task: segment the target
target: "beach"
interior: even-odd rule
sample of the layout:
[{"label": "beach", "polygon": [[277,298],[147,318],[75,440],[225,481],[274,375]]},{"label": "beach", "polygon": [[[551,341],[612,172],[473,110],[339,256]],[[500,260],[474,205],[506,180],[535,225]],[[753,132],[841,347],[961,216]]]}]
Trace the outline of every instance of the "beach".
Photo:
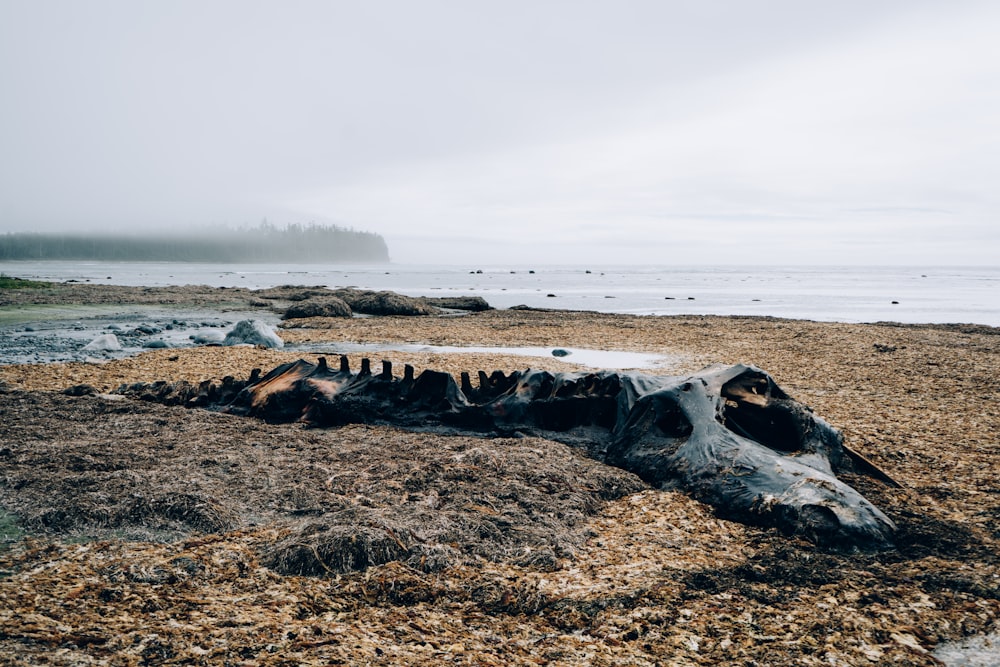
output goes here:
[{"label": "beach", "polygon": [[[499,665],[940,664],[933,652],[939,644],[997,632],[1000,619],[1000,329],[978,325],[849,324],[763,317],[651,316],[573,311],[507,309],[420,317],[386,316],[289,320],[276,329],[289,348],[195,347],[155,349],[116,359],[0,366],[0,458],[5,473],[0,488],[0,664],[495,664]],[[445,436],[367,425],[314,429],[108,396],[123,383],[238,378],[302,357],[312,361],[358,343],[390,348],[347,353],[354,369],[369,356],[377,373],[381,360],[452,373],[525,369],[575,371],[574,356],[520,356],[509,351],[516,346],[644,353],[656,358],[641,372],[682,377],[711,364],[747,363],[768,371],[782,388],[842,432],[846,443],[901,483],[898,489],[857,474],[845,479],[898,524],[896,549],[877,553],[835,553],[777,531],[726,521],[680,491],[653,489],[631,474],[590,460],[571,447],[536,438]],[[284,301],[245,289],[64,285],[58,289],[5,291],[0,306],[94,307],[103,304],[169,307],[171,320],[194,308],[275,316]],[[422,557],[306,574],[291,573],[277,548],[310,526],[341,526],[344,517],[356,517],[357,532],[343,535],[391,550],[428,532],[453,532],[454,542],[428,546]],[[90,395],[66,395],[63,389],[89,384]]]}]

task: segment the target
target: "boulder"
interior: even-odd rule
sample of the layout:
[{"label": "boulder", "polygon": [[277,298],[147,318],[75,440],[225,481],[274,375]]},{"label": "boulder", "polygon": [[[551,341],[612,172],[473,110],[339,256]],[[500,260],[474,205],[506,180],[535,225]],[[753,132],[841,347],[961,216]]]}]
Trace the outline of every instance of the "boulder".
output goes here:
[{"label": "boulder", "polygon": [[335,295],[346,302],[355,313],[374,315],[398,315],[409,316],[432,315],[440,313],[438,309],[426,303],[424,299],[406,296],[394,292],[386,291],[375,292],[348,288],[343,288],[335,291]]},{"label": "boulder", "polygon": [[225,334],[219,331],[204,331],[190,336],[195,345],[222,345],[225,338]]},{"label": "boulder", "polygon": [[486,300],[478,296],[463,296],[459,297],[424,297],[423,301],[429,305],[441,308],[474,312],[482,312],[494,309]]},{"label": "boulder", "polygon": [[88,384],[77,384],[62,390],[62,394],[73,397],[96,396],[99,392],[92,386]]},{"label": "boulder", "polygon": [[331,295],[331,290],[321,285],[314,286],[292,285],[283,285],[274,287],[254,290],[253,294],[261,299],[274,300],[301,301],[316,297],[323,297]]},{"label": "boulder", "polygon": [[294,319],[314,317],[349,317],[353,315],[351,308],[343,299],[328,296],[320,298],[314,298],[295,303],[288,308],[283,315],[283,319]]},{"label": "boulder", "polygon": [[225,337],[222,343],[225,346],[232,346],[246,344],[270,348],[282,348],[284,343],[273,330],[263,323],[257,320],[241,320],[233,328]]},{"label": "boulder", "polygon": [[82,349],[86,351],[117,351],[123,349],[116,335],[112,333],[107,333],[99,336],[83,347]]}]

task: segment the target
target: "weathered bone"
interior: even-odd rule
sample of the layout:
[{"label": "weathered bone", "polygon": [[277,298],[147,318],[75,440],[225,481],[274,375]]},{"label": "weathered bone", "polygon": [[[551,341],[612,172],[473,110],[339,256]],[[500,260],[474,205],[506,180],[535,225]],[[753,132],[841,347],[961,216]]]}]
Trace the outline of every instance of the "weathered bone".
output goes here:
[{"label": "weathered bone", "polygon": [[714,507],[722,516],[757,525],[773,526],[834,548],[890,548],[895,524],[854,489],[837,479],[834,473],[854,470],[895,485],[890,477],[844,445],[840,434],[806,407],[787,396],[766,372],[752,366],[712,367],[687,378],[606,372],[553,374],[545,371],[479,372],[479,388],[473,388],[469,374],[462,374],[460,387],[450,374],[427,370],[416,376],[408,364],[401,380],[393,377],[391,363],[383,361],[381,374],[372,375],[370,361],[363,358],[360,373],[352,374],[346,357],[341,357],[339,371],[331,370],[323,357],[315,364],[302,360],[282,365],[261,377],[257,369],[245,383],[226,378],[221,386],[189,383],[123,385],[117,392],[168,403],[210,407],[275,422],[300,421],[317,426],[364,423],[449,432],[527,433],[578,446],[594,458],[630,471],[659,488],[678,487]]}]

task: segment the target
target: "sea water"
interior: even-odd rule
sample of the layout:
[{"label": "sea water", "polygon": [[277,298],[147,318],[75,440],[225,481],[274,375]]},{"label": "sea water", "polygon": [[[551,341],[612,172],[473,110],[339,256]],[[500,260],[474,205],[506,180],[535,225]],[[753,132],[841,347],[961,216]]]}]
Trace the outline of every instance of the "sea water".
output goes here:
[{"label": "sea water", "polygon": [[0,262],[0,273],[25,278],[107,284],[155,286],[197,284],[255,289],[286,284],[388,290],[412,296],[480,296],[496,309],[522,305],[539,308],[656,315],[747,315],[844,322],[971,323],[1000,326],[1000,267],[910,266],[906,267],[836,266],[567,266],[395,265],[303,265],[140,262],[9,262]]}]

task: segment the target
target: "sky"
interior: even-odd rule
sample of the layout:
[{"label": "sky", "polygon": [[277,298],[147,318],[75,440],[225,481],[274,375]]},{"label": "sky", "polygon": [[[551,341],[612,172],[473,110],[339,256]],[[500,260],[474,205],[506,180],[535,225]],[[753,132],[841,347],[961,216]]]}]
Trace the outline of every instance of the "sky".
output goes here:
[{"label": "sky", "polygon": [[172,232],[226,225],[234,230],[262,222],[334,224],[382,234],[396,263],[879,264],[998,264],[1000,244],[1000,2],[964,0],[530,0],[282,0],[169,0],[0,0],[0,232],[35,231]]}]

